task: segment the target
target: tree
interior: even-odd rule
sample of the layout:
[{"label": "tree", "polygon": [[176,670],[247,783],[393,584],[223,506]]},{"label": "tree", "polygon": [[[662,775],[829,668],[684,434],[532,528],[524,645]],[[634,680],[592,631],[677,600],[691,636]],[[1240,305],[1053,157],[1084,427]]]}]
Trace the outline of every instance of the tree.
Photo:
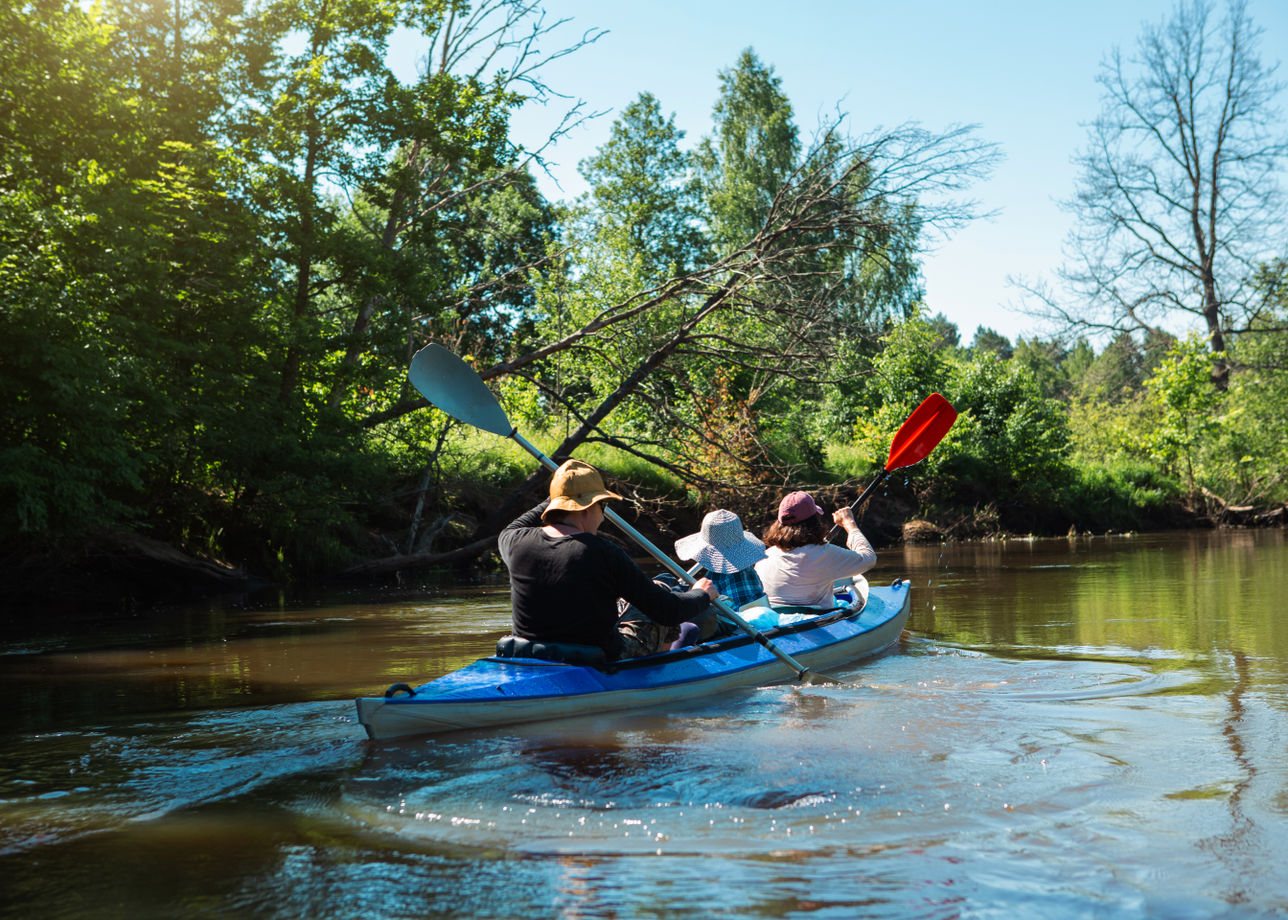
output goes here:
[{"label": "tree", "polygon": [[[938,142],[904,129],[856,145],[841,132],[841,119],[820,125],[813,143],[803,151],[792,107],[774,71],[747,48],[731,69],[720,72],[720,94],[713,109],[712,132],[698,145],[697,160],[716,252],[730,252],[769,230],[771,213],[790,214],[828,198],[845,220],[799,223],[788,246],[779,248],[774,268],[757,287],[744,289],[744,307],[717,320],[707,334],[712,343],[719,335],[742,346],[741,355],[729,353],[722,378],[710,381],[756,423],[756,440],[764,452],[791,461],[779,474],[787,478],[818,463],[824,439],[846,435],[856,419],[859,376],[870,360],[880,329],[891,320],[909,315],[923,297],[919,261],[922,227],[937,222],[909,190],[927,191],[926,149],[917,149],[920,141]],[[893,149],[905,145],[911,186],[902,186],[901,165]],[[957,166],[982,152],[973,143],[966,143]],[[800,355],[787,373],[781,356]],[[797,210],[794,195],[811,203]]]},{"label": "tree", "polygon": [[781,79],[748,48],[743,51],[734,67],[720,72],[720,94],[713,110],[713,134],[700,142],[697,158],[711,219],[711,232],[718,248],[725,251],[735,248],[759,231],[778,193],[799,165],[800,143],[791,105],[781,86]]},{"label": "tree", "polygon": [[987,350],[966,351],[943,346],[937,318],[918,314],[888,330],[865,389],[863,408],[854,430],[853,446],[877,469],[884,463],[891,435],[930,392],[942,392],[959,412],[958,420],[927,460],[905,474],[920,501],[928,505],[947,499],[956,504],[1003,507],[1012,524],[1048,514],[1054,488],[1067,471],[1068,426],[1059,403],[1044,396],[1028,366],[1019,360],[1006,360]]},{"label": "tree", "polygon": [[[978,498],[987,501],[1022,501],[1036,505],[1051,498],[1058,480],[1065,474],[1069,435],[1065,413],[1054,400],[1043,398],[1028,367],[987,352],[973,354],[968,361],[956,363],[947,392],[960,414],[954,445],[939,461],[945,474],[962,483],[962,492],[976,491]],[[946,469],[956,469],[957,475],[947,474]]]},{"label": "tree", "polygon": [[1074,393],[1077,398],[1112,403],[1119,403],[1133,399],[1141,393],[1145,380],[1172,346],[1174,338],[1164,333],[1149,333],[1143,346],[1130,334],[1125,332],[1117,335],[1101,352],[1088,362],[1083,358],[1082,371],[1073,378]]},{"label": "tree", "polygon": [[938,339],[937,348],[954,348],[960,345],[960,332],[958,326],[950,320],[944,313],[940,312],[925,318],[926,323],[936,332]]},{"label": "tree", "polygon": [[1244,334],[1235,339],[1231,347],[1232,375],[1223,416],[1213,435],[1213,452],[1221,461],[1205,478],[1230,506],[1266,505],[1288,501],[1288,282],[1288,260],[1278,259],[1260,268],[1255,278],[1264,295],[1265,307],[1255,320],[1261,332]]},{"label": "tree", "polygon": [[[475,4],[399,0],[394,6],[400,28],[413,27],[424,50],[423,69],[410,84],[398,84],[379,56],[363,55],[372,75],[364,88],[345,83],[335,88],[375,143],[342,184],[327,176],[331,194],[321,202],[345,222],[319,254],[323,273],[314,287],[320,296],[306,311],[324,345],[313,357],[329,406],[345,405],[369,431],[425,405],[406,384],[406,366],[416,348],[435,340],[490,365],[531,344],[534,298],[530,277],[558,250],[556,216],[537,190],[529,169],[540,166],[550,145],[586,118],[581,102],[570,103],[546,140],[530,150],[515,146],[507,131],[510,113],[527,101],[547,103],[555,94],[540,78],[541,67],[599,38],[594,30],[563,46],[557,40],[566,20],[548,21],[538,0],[483,0]],[[277,88],[293,111],[301,104],[280,80]],[[353,156],[355,146],[343,146],[327,155]],[[278,164],[299,171],[299,157]],[[334,347],[337,337],[343,345],[338,363]]]},{"label": "tree", "polygon": [[1062,361],[1062,367],[1066,372],[1070,388],[1076,388],[1079,382],[1088,371],[1095,361],[1096,356],[1093,348],[1085,337],[1079,337]]},{"label": "tree", "polygon": [[[535,0],[390,0],[272,0],[256,8],[245,33],[244,93],[228,118],[227,133],[255,152],[262,180],[253,188],[271,224],[265,235],[279,269],[265,295],[274,333],[264,349],[277,366],[277,423],[267,428],[259,458],[246,472],[271,488],[247,491],[244,507],[277,505],[282,520],[292,504],[333,509],[366,505],[349,491],[382,483],[376,475],[353,475],[345,466],[365,457],[369,468],[387,473],[422,460],[412,448],[424,446],[425,427],[398,421],[424,401],[413,397],[405,375],[411,354],[429,339],[489,363],[503,358],[514,341],[528,339],[532,327],[530,269],[544,260],[554,217],[528,171],[545,147],[523,151],[509,137],[509,115],[527,100],[549,95],[537,72],[544,64],[593,40],[590,33],[564,47],[553,43],[562,21],[550,23]],[[399,30],[424,53],[416,75],[402,80],[389,61],[389,41]],[[572,104],[556,135],[577,121],[579,104]]]},{"label": "tree", "polygon": [[[558,336],[479,372],[483,380],[523,376],[569,414],[569,431],[549,453],[559,459],[592,439],[644,459],[705,494],[733,498],[750,483],[780,485],[814,469],[817,434],[804,428],[812,410],[800,404],[794,416],[777,412],[785,391],[815,387],[828,378],[837,347],[853,331],[852,312],[838,308],[837,291],[846,292],[853,265],[881,254],[864,249],[873,241],[906,236],[911,205],[921,192],[934,193],[937,202],[916,215],[918,225],[957,226],[974,212],[948,194],[989,171],[996,158],[995,146],[976,141],[966,127],[937,134],[912,126],[876,134],[866,141],[823,146],[818,157],[808,156],[774,197],[760,227],[737,247],[690,271],[673,275],[645,290],[621,290],[611,303],[588,301],[562,325],[547,320],[544,331]],[[477,528],[476,539],[497,531],[519,505],[513,500]],[[565,273],[559,272],[543,305],[554,314]],[[546,474],[538,471],[516,493],[520,498]],[[566,306],[574,291],[564,288]]]},{"label": "tree", "polygon": [[971,351],[977,354],[991,354],[1003,359],[1009,359],[1015,351],[1009,339],[990,327],[979,325],[976,330],[971,345]]},{"label": "tree", "polygon": [[692,156],[679,148],[685,133],[674,125],[674,114],[664,118],[657,98],[646,91],[626,107],[613,124],[605,144],[580,164],[579,170],[591,187],[584,217],[593,223],[593,232],[602,239],[621,232],[630,253],[642,259],[646,280],[659,281],[672,271],[685,272],[706,261],[708,245],[701,228],[702,218],[698,187],[692,172]]},{"label": "tree", "polygon": [[1257,290],[1251,283],[1255,263],[1284,250],[1286,221],[1281,176],[1288,150],[1288,136],[1274,103],[1282,85],[1274,80],[1275,67],[1265,67],[1256,53],[1261,30],[1253,25],[1244,0],[1228,0],[1223,17],[1216,14],[1216,0],[1181,0],[1168,20],[1144,27],[1134,57],[1127,59],[1115,48],[1098,78],[1104,92],[1104,109],[1089,129],[1089,143],[1076,159],[1081,171],[1076,194],[1067,206],[1079,222],[1068,242],[1062,276],[1077,297],[1071,305],[1061,305],[1040,290],[1047,313],[1071,326],[1106,331],[1181,331],[1176,327],[1198,323],[1212,352],[1212,380],[1223,389],[1228,383],[1227,339],[1247,329],[1259,308]]},{"label": "tree", "polygon": [[[363,423],[403,401],[409,352],[431,334],[497,361],[530,320],[529,266],[543,259],[552,217],[527,169],[541,153],[517,149],[508,136],[508,114],[525,99],[544,94],[536,68],[591,38],[548,53],[551,27],[527,0],[338,0],[102,0],[34,0],[0,8],[0,214],[0,393],[13,411],[0,420],[0,524],[6,546],[141,528],[187,549],[234,554],[262,570],[286,561],[329,565],[345,550],[338,538],[401,470],[404,429],[372,430]],[[400,28],[419,35],[429,50],[425,71],[403,82],[387,66],[388,39]]]},{"label": "tree", "polygon": [[144,525],[161,537],[186,528],[193,509],[176,496],[184,491],[200,500],[218,490],[209,476],[227,456],[216,449],[223,418],[259,403],[252,352],[265,263],[255,255],[260,227],[247,197],[230,193],[247,174],[239,159],[213,142],[211,121],[222,105],[210,85],[229,57],[211,37],[225,34],[231,10],[227,5],[107,4],[84,10],[80,4],[48,2],[6,9],[0,24],[0,95],[21,102],[5,108],[0,146],[0,327],[0,391],[14,411],[0,427],[0,454],[5,468],[0,517],[17,525],[4,530],[58,537]]},{"label": "tree", "polygon": [[1211,387],[1207,378],[1210,361],[1205,342],[1196,334],[1192,334],[1177,342],[1145,383],[1151,398],[1159,412],[1158,425],[1144,435],[1147,445],[1156,458],[1166,464],[1177,464],[1183,467],[1190,503],[1194,505],[1197,478],[1196,473],[1197,457],[1205,440],[1217,425],[1216,413],[1224,395]]},{"label": "tree", "polygon": [[[538,336],[544,341],[560,340],[571,330],[594,321],[608,303],[623,304],[706,265],[711,257],[690,155],[679,148],[684,133],[674,126],[674,116],[664,117],[657,97],[644,91],[613,121],[607,141],[578,166],[591,189],[564,212],[565,269],[548,273],[539,289]],[[608,398],[676,329],[685,326],[688,312],[702,297],[675,291],[643,311],[619,318],[612,334],[553,355],[533,379],[547,391],[547,405],[559,404],[565,421]],[[617,408],[613,426],[638,438],[662,440],[653,416],[637,398]],[[638,383],[643,393],[654,389],[655,379],[643,379]],[[666,391],[653,394],[664,400]]]},{"label": "tree", "polygon": [[1018,337],[1012,357],[1015,362],[1024,366],[1030,371],[1043,397],[1063,399],[1069,395],[1070,370],[1066,365],[1071,353],[1055,341],[1044,341],[1035,337],[1030,339]]}]

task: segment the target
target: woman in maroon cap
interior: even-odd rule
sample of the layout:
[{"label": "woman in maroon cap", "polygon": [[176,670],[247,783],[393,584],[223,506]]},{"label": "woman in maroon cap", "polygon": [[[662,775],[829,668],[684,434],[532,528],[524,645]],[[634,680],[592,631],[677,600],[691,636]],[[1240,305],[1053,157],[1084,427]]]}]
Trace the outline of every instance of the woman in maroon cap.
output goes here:
[{"label": "woman in maroon cap", "polygon": [[765,531],[766,557],[754,565],[771,604],[775,606],[801,606],[830,609],[834,606],[833,583],[838,580],[858,576],[872,568],[876,561],[876,554],[859,528],[849,507],[844,507],[832,514],[832,520],[847,532],[846,548],[827,542],[824,513],[807,492],[797,491],[786,496],[780,503],[776,519]]}]

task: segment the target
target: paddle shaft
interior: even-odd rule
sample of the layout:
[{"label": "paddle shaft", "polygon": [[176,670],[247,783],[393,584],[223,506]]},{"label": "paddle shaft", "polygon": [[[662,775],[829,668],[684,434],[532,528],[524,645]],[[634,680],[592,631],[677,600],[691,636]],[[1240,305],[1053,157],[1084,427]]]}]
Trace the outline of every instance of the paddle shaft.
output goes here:
[{"label": "paddle shaft", "polygon": [[[883,470],[878,476],[861,494],[849,507],[852,513],[859,508],[873,491],[881,484],[891,471],[889,470]],[[834,523],[832,527],[828,532],[824,542],[830,542],[833,537],[841,525]]]},{"label": "paddle shaft", "polygon": [[[613,510],[605,505],[604,510],[605,517],[643,548],[672,574],[686,584],[693,585],[695,578],[679,566]],[[809,670],[775,645],[743,618],[722,598],[717,597],[713,602],[719,611],[737,625],[761,645],[795,671],[798,679],[804,680]],[[558,470],[558,464],[514,429],[509,436],[552,471]]]}]

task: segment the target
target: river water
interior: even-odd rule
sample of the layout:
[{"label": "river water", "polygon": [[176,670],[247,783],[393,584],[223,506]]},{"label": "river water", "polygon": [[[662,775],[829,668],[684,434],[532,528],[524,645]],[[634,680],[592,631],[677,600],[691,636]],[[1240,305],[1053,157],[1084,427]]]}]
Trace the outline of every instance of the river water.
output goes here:
[{"label": "river water", "polygon": [[1253,918],[1288,913],[1288,543],[1282,530],[1084,538],[890,549],[882,554],[872,580],[912,579],[914,612],[897,649],[844,672],[848,686],[772,686],[688,708],[370,744],[355,719],[352,697],[379,694],[393,681],[418,683],[487,654],[509,621],[505,585],[294,604],[273,601],[85,617],[68,640],[66,622],[7,624],[0,671],[0,915],[17,917],[504,918],[806,917],[811,918]]}]

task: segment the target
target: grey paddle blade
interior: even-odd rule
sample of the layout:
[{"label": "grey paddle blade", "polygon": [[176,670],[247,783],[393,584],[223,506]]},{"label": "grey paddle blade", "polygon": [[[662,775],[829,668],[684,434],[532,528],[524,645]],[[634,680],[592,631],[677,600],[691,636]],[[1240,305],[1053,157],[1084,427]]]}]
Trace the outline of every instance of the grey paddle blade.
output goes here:
[{"label": "grey paddle blade", "polygon": [[459,357],[440,345],[430,344],[422,349],[414,356],[409,372],[410,382],[430,403],[457,420],[486,431],[508,437],[515,431],[496,398],[476,372]]}]

